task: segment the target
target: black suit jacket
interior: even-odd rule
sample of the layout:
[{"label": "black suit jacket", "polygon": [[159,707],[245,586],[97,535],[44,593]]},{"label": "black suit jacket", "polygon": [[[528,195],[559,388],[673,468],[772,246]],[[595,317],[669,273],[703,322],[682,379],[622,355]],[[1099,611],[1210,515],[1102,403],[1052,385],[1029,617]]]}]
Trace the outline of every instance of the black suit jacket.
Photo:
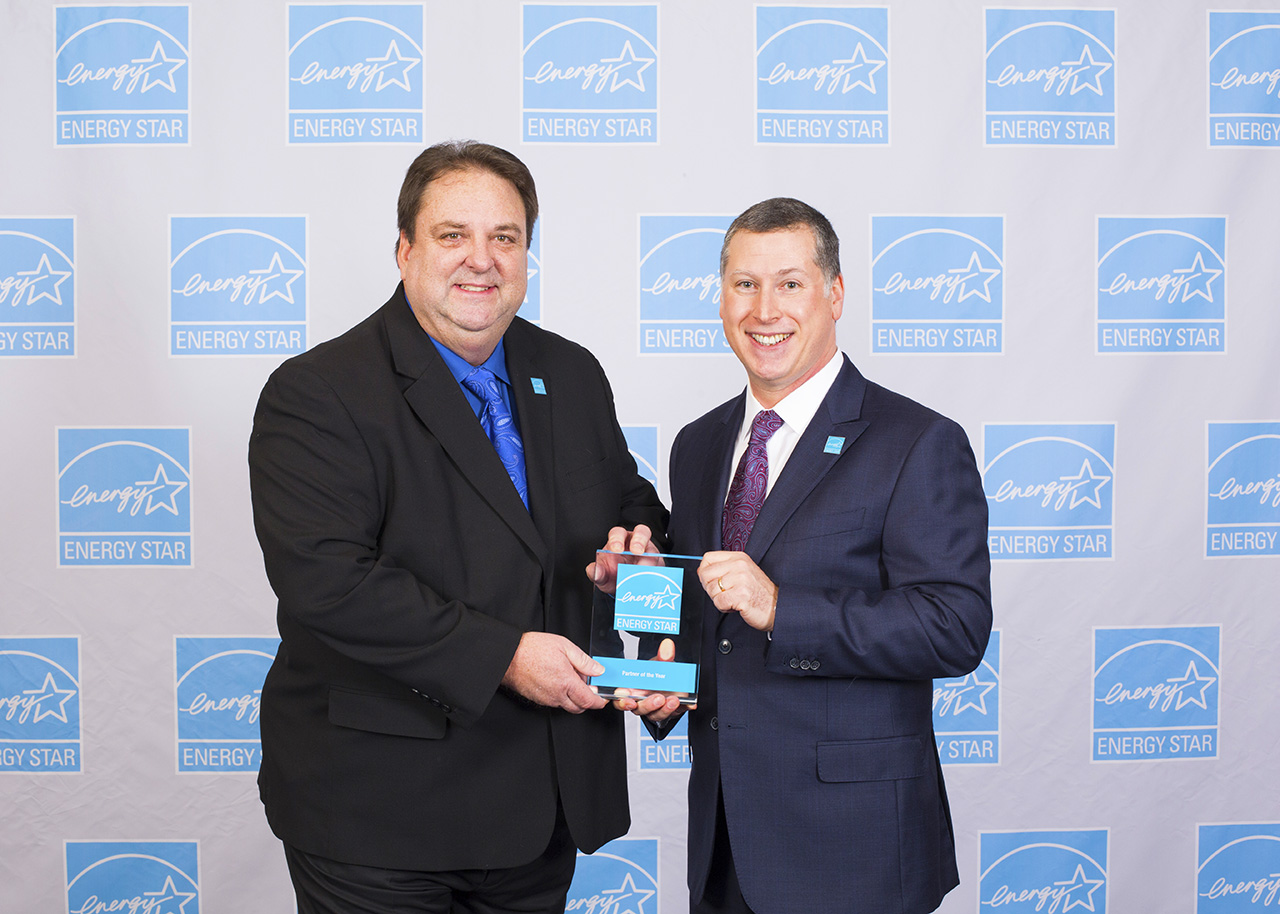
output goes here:
[{"label": "black suit jacket", "polygon": [[[760,914],[800,911],[917,914],[933,910],[958,879],[951,822],[932,730],[932,678],[962,675],[980,663],[991,629],[987,509],[981,481],[964,432],[955,422],[864,379],[847,359],[766,499],[744,550],[780,588],[772,639],[705,600],[698,706],[689,723],[693,762],[689,788],[689,882],[695,900],[707,885],[715,829],[717,796],[721,790],[734,861],[745,899]],[[729,482],[731,454],[744,417],[745,394],[724,404],[681,430],[671,454],[672,550],[696,554],[720,549],[722,508]]]},{"label": "black suit jacket", "polygon": [[260,794],[275,834],[304,851],[351,863],[424,870],[503,867],[526,863],[544,850],[555,821],[558,793],[576,845],[589,852],[629,828],[622,716],[610,709],[576,715],[535,706],[498,687],[524,631],[559,632],[587,649],[591,589],[583,571],[612,525],[665,527],[666,513],[651,486],[638,475],[617,422],[608,383],[596,360],[583,348],[516,318],[503,339],[526,456],[530,510],[525,508],[458,384],[411,312],[401,287],[381,309],[347,333],[279,366],[263,389],[248,450],[255,523],[277,605],[281,645],[262,692]]}]

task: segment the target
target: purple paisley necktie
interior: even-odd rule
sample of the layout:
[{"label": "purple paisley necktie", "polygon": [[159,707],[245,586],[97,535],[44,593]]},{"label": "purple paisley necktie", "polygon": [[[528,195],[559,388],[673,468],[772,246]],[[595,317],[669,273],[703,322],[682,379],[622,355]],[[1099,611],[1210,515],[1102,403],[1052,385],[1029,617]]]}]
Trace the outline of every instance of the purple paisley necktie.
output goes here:
[{"label": "purple paisley necktie", "polygon": [[768,476],[767,442],[783,423],[781,417],[773,410],[761,410],[753,420],[748,445],[740,460],[731,483],[722,518],[722,549],[729,551],[741,551],[745,546],[765,498]]}]

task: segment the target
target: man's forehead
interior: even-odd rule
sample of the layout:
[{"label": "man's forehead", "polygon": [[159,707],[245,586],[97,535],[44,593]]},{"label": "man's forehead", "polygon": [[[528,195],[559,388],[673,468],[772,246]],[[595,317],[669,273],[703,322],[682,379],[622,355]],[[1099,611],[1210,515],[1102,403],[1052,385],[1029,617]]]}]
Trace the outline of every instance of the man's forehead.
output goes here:
[{"label": "man's forehead", "polygon": [[803,270],[817,267],[815,235],[809,226],[801,224],[767,232],[740,231],[735,233],[729,244],[728,255],[729,265],[732,270],[735,256],[782,254],[788,252],[796,254],[800,257],[795,263],[779,264],[769,264],[770,268],[779,272],[791,270]]},{"label": "man's forehead", "polygon": [[424,187],[420,199],[420,211],[425,210],[432,201],[440,196],[439,192],[447,186],[463,182],[489,180],[499,181],[511,192],[520,209],[520,217],[523,221],[525,214],[524,202],[516,185],[508,179],[490,170],[476,167],[464,167],[449,170],[437,175]]}]

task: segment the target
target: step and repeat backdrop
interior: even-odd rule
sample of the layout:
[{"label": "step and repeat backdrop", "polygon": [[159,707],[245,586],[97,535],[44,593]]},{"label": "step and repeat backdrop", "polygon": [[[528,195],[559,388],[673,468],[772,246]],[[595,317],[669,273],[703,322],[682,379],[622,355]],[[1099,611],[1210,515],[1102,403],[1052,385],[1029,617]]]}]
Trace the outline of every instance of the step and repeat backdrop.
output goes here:
[{"label": "step and repeat backdrop", "polygon": [[[5,478],[0,634],[0,911],[292,912],[284,859],[256,800],[258,687],[275,651],[274,604],[252,530],[245,452],[256,395],[274,366],[357,323],[394,289],[395,198],[407,164],[429,142],[470,136],[511,148],[533,168],[544,210],[530,249],[527,318],[590,347],[610,374],[632,452],[665,496],[667,451],[679,427],[740,390],[745,380],[718,324],[717,250],[731,216],[765,196],[796,195],[826,212],[842,237],[847,300],[839,342],[866,375],[955,417],[969,432],[989,497],[997,630],[978,670],[935,685],[936,732],[955,817],[962,882],[942,911],[1228,914],[1280,909],[1280,703],[1276,696],[1280,532],[1280,3],[1131,0],[1050,6],[904,0],[859,5],[727,2],[545,3],[305,3],[211,0],[131,6],[0,1],[0,471]],[[580,862],[569,908],[591,914],[673,914],[684,909],[686,735],[655,744],[629,722],[632,833]]]}]

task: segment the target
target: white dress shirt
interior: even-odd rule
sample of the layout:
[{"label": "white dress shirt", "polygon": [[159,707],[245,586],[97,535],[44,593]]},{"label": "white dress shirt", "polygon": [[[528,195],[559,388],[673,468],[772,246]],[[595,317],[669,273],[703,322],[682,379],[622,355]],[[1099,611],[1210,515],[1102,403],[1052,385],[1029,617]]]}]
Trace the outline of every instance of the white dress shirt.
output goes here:
[{"label": "white dress shirt", "polygon": [[[772,407],[784,422],[767,442],[768,476],[766,491],[767,496],[821,403],[829,391],[843,363],[842,351],[838,350],[831,359],[814,375]],[[730,481],[749,443],[750,431],[756,415],[765,408],[756,400],[748,385],[743,423],[736,442],[732,458]]]}]

